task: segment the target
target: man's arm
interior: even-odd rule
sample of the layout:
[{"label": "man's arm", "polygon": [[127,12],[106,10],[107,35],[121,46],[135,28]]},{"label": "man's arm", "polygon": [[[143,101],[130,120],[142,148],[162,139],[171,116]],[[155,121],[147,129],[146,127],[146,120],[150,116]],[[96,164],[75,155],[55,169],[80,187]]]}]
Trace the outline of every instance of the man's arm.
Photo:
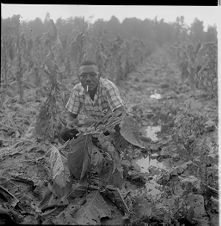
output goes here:
[{"label": "man's arm", "polygon": [[80,101],[78,92],[77,87],[76,85],[73,89],[73,90],[65,107],[67,109],[68,113],[68,127],[72,127],[78,125],[78,118],[77,120],[78,113],[80,109]]},{"label": "man's arm", "polygon": [[125,111],[124,103],[120,95],[120,93],[118,87],[113,83],[109,81],[109,84],[107,85],[106,94],[107,100],[112,111],[112,112],[116,112],[116,113]]},{"label": "man's arm", "polygon": [[[116,107],[118,108],[114,109],[112,115],[119,116],[121,116],[126,112],[124,106],[119,106],[121,107]],[[115,131],[120,131],[120,129],[119,125],[117,125],[113,128],[115,128]],[[105,131],[104,134],[106,136],[110,134],[108,131]],[[106,117],[105,115],[104,117]]]}]

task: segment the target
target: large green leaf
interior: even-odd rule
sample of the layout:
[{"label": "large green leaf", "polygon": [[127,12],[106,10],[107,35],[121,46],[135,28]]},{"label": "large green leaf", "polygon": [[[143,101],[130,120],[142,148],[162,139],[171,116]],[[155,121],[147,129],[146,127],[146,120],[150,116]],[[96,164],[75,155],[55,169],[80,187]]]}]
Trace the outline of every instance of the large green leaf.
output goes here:
[{"label": "large green leaf", "polygon": [[91,165],[95,171],[95,173],[96,171],[99,175],[102,169],[104,158],[102,154],[98,148],[94,145],[92,145],[91,154]]},{"label": "large green leaf", "polygon": [[63,162],[62,163],[62,158],[60,153],[56,147],[52,145],[51,148],[51,153],[49,161],[50,165],[53,182],[53,189],[55,193],[59,196],[63,196],[65,193],[67,188],[67,184],[69,181],[68,175],[66,174]]},{"label": "large green leaf", "polygon": [[141,140],[140,139],[140,133],[138,125],[138,123],[133,117],[126,115],[121,122],[120,126],[121,128],[120,133],[124,138],[126,140],[130,143],[136,146],[143,148],[145,148]]},{"label": "large green leaf", "polygon": [[16,197],[3,187],[1,185],[0,188],[0,196],[2,199],[3,200],[8,203],[14,207],[16,206],[19,201]]},{"label": "large green leaf", "polygon": [[64,168],[62,160],[61,155],[56,147],[52,146],[51,149],[51,153],[50,158],[49,160],[52,173],[52,177],[55,183],[62,187],[64,187],[66,185],[65,176],[64,178],[65,173],[64,172]]},{"label": "large green leaf", "polygon": [[111,209],[110,209],[105,201],[102,196],[101,196],[99,191],[93,191],[87,196],[87,200],[85,205],[82,206],[80,210],[78,210],[75,216],[75,222],[76,220],[77,224],[84,225],[100,225],[101,223],[100,219],[105,217],[111,217]]},{"label": "large green leaf", "polygon": [[123,212],[125,213],[123,214],[127,214],[129,213],[129,209],[123,198],[119,189],[111,186],[106,186],[106,189],[102,192],[102,196],[103,195],[112,201],[118,208],[120,210]]},{"label": "large green leaf", "polygon": [[122,169],[119,167],[114,169],[115,165],[114,167],[114,160],[105,158],[104,162],[103,163],[102,169],[99,176],[101,180],[102,180],[105,185],[112,185],[116,187],[121,188],[123,183],[123,176]]},{"label": "large green leaf", "polygon": [[81,136],[74,140],[70,142],[70,148],[71,150],[69,154],[68,152],[68,167],[71,173],[75,178],[79,179],[83,179],[87,172],[89,164],[89,154],[91,147],[92,143],[91,142],[91,136],[89,135],[84,135],[86,136]]}]

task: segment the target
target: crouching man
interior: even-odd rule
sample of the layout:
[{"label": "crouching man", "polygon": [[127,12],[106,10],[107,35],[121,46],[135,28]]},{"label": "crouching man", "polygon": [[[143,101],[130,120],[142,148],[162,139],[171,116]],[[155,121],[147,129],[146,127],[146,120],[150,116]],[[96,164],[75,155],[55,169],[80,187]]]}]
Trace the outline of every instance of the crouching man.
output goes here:
[{"label": "crouching man", "polygon": [[[98,67],[95,62],[89,61],[84,61],[79,68],[79,72],[78,77],[80,82],[74,86],[71,94],[66,106],[69,116],[69,121],[68,128],[64,129],[61,134],[61,138],[65,141],[73,138],[77,138],[78,131],[76,128],[79,124],[78,118],[79,112],[83,118],[83,123],[80,123],[86,126],[90,126],[92,123],[101,119],[106,115],[114,111],[117,114],[124,113],[125,109],[124,104],[117,87],[114,83],[107,79],[101,78]],[[115,131],[119,131],[119,125],[115,126]],[[103,134],[108,135],[108,131]]]}]

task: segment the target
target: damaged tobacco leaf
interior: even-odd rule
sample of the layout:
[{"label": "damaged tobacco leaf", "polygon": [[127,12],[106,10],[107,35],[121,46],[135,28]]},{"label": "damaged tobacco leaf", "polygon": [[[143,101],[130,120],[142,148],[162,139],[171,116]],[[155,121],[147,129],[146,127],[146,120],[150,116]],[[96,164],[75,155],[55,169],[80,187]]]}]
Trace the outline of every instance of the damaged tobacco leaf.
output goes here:
[{"label": "damaged tobacco leaf", "polygon": [[123,178],[123,173],[122,169],[120,169],[116,168],[114,172],[112,173],[108,182],[109,185],[112,185],[116,187],[121,189],[124,181]]},{"label": "damaged tobacco leaf", "polygon": [[145,197],[141,196],[140,197],[136,197],[135,201],[134,202],[134,211],[136,214],[136,216],[137,218],[148,217],[150,218],[152,214],[152,211],[153,203],[150,202],[152,201],[147,200]]},{"label": "damaged tobacco leaf", "polygon": [[82,180],[85,176],[89,166],[89,160],[90,162],[89,156],[89,152],[91,148],[92,143],[90,135],[83,135],[85,136],[80,136],[76,139],[71,141],[70,143],[70,147],[71,151],[68,154],[68,161],[67,161],[70,172],[76,179],[80,179]]},{"label": "damaged tobacco leaf", "polygon": [[115,188],[111,186],[106,186],[105,190],[102,192],[102,196],[103,195],[112,201],[124,214],[129,214],[129,212],[130,212],[128,207],[123,198],[119,189],[117,188]]},{"label": "damaged tobacco leaf", "polygon": [[100,181],[102,181],[102,182],[104,186],[108,185],[112,185],[116,187],[121,188],[123,183],[123,170],[120,168],[119,167],[114,170],[114,165],[113,160],[108,158],[104,158],[102,169],[99,175]]},{"label": "damaged tobacco leaf", "polygon": [[119,133],[121,132],[117,132],[112,134],[111,134],[113,142],[114,147],[115,147],[118,152],[123,153],[127,148],[128,150],[129,145],[132,145]]},{"label": "damaged tobacco leaf", "polygon": [[63,93],[59,84],[57,80],[57,72],[52,69],[54,67],[50,67],[50,70],[48,74],[51,87],[46,100],[41,107],[38,115],[36,121],[35,126],[34,135],[38,138],[45,140],[53,141],[55,138],[59,136],[60,128],[63,124],[64,123],[61,116],[64,110],[64,105],[63,100],[62,98],[64,93]]},{"label": "damaged tobacco leaf", "polygon": [[51,93],[50,93],[44,104],[42,105],[36,120],[35,128],[34,133],[37,138],[49,140],[53,140],[55,136],[57,131],[58,117],[58,108],[59,108],[56,103],[56,101],[55,94]]},{"label": "damaged tobacco leaf", "polygon": [[111,210],[101,195],[99,191],[92,191],[91,193],[87,195],[86,199],[86,203],[78,210],[74,217],[77,224],[84,225],[100,225],[101,223],[100,219],[101,220],[103,218],[111,218]]},{"label": "damaged tobacco leaf", "polygon": [[71,173],[74,177],[82,182],[86,179],[86,174],[88,181],[99,186],[106,186],[107,184],[111,184],[117,187],[121,188],[123,182],[123,178],[122,171],[120,163],[120,158],[112,144],[111,149],[113,150],[110,150],[109,144],[107,149],[102,150],[93,144],[91,139],[91,135],[83,135],[75,139],[70,141],[69,146],[70,150],[68,153],[68,167]]},{"label": "damaged tobacco leaf", "polygon": [[118,151],[111,142],[111,138],[112,140],[113,138],[106,136],[107,137],[103,136],[99,136],[99,140],[102,150],[104,151],[110,155],[113,161],[113,170],[112,172],[113,174],[116,169],[121,170],[121,162],[120,155]]},{"label": "damaged tobacco leaf", "polygon": [[120,133],[124,138],[126,140],[130,143],[141,148],[145,148],[142,141],[140,139],[140,133],[138,125],[138,122],[132,117],[128,115],[125,115],[125,116],[122,120],[120,124],[120,129],[121,127]]},{"label": "damaged tobacco leaf", "polygon": [[56,193],[58,193],[61,195],[63,195],[65,189],[68,181],[69,181],[65,173],[65,169],[63,164],[61,155],[57,148],[53,146],[51,146],[51,154],[49,160],[51,171],[52,177],[54,184],[53,188],[54,187],[56,191]]},{"label": "damaged tobacco leaf", "polygon": [[100,174],[102,169],[104,158],[102,154],[99,150],[95,145],[92,145],[91,154],[91,165],[93,168],[93,170],[99,174]]},{"label": "damaged tobacco leaf", "polygon": [[19,201],[17,198],[6,189],[4,187],[0,186],[0,200],[1,198],[3,202],[7,202],[8,203],[12,206],[15,207]]}]

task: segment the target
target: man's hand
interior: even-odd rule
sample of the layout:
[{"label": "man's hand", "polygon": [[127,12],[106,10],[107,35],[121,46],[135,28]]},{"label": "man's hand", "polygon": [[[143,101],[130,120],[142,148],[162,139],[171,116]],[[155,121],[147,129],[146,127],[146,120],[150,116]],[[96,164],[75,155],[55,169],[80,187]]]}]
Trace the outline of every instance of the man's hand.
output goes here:
[{"label": "man's hand", "polygon": [[68,117],[69,115],[69,119],[67,123],[67,127],[69,128],[73,128],[77,126],[78,126],[79,122],[78,123],[77,115],[69,112]]},{"label": "man's hand", "polygon": [[79,123],[78,124],[78,119],[73,119],[75,120],[69,121],[67,123],[67,127],[69,128],[73,128],[77,127]]}]

